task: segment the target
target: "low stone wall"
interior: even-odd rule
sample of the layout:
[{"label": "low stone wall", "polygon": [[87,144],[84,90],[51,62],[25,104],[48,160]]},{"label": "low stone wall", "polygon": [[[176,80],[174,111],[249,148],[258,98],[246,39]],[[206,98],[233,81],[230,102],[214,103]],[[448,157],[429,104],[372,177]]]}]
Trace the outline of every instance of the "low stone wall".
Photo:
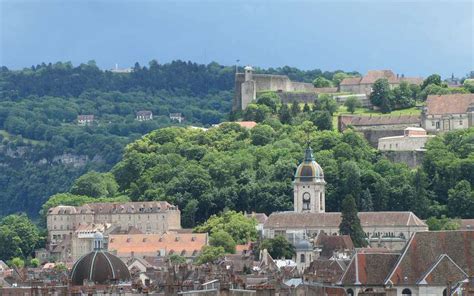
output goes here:
[{"label": "low stone wall", "polygon": [[279,97],[282,103],[287,103],[285,104],[291,103],[295,101],[301,103],[314,103],[317,97],[317,94],[313,92],[276,92]]},{"label": "low stone wall", "polygon": [[407,126],[403,126],[399,128],[394,128],[382,129],[384,128],[376,129],[372,129],[368,128],[363,130],[359,130],[371,145],[375,148],[379,147],[378,146],[379,139],[385,137],[389,137],[403,135],[405,127]]},{"label": "low stone wall", "polygon": [[414,168],[419,166],[422,165],[423,160],[424,156],[424,151],[422,150],[417,150],[415,151],[381,151],[382,155],[383,155],[388,159],[393,162],[398,163],[404,163],[408,165],[409,167]]}]

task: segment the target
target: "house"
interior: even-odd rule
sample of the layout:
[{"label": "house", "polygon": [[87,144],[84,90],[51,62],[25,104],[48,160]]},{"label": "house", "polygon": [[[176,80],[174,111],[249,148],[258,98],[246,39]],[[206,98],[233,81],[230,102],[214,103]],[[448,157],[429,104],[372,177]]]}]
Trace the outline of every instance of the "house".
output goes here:
[{"label": "house", "polygon": [[421,122],[424,129],[428,131],[439,132],[461,129],[465,129],[474,125],[474,94],[449,94],[447,95],[429,95],[426,102],[426,107],[423,109]]},{"label": "house", "polygon": [[184,116],[180,113],[170,113],[169,115],[169,119],[172,121],[178,121],[180,123],[185,120]]},{"label": "house", "polygon": [[428,135],[425,129],[418,127],[409,127],[404,130],[404,134],[400,136],[384,137],[379,139],[378,150],[383,151],[413,151],[420,150],[424,149],[427,141],[436,136],[432,135]]},{"label": "house", "polygon": [[163,257],[175,254],[191,259],[197,257],[200,253],[201,249],[208,244],[208,237],[207,233],[187,233],[167,232],[162,234],[130,234],[126,235],[118,234],[110,234],[108,240],[108,250],[116,253],[117,256],[121,258],[127,258],[151,256],[158,256]]},{"label": "house", "polygon": [[315,248],[319,254],[320,258],[328,259],[332,258],[341,259],[347,259],[351,257],[354,251],[354,246],[351,237],[348,235],[337,235],[339,236],[332,235],[328,235],[323,232],[319,232],[315,239],[314,244]]},{"label": "house", "polygon": [[141,110],[141,111],[136,112],[136,120],[140,121],[144,121],[153,120],[153,116],[152,111],[145,110]]},{"label": "house", "polygon": [[452,295],[453,291],[458,290],[468,282],[472,281],[472,277],[474,269],[474,231],[452,231],[420,232],[414,234],[405,247],[400,253],[393,253],[381,250],[361,249],[354,255],[338,284],[346,289],[347,295],[360,295],[359,292],[370,291],[380,293],[384,295]]},{"label": "house", "polygon": [[360,292],[369,291],[384,293],[385,291],[385,287],[383,283],[392,269],[400,255],[399,253],[382,252],[376,251],[372,252],[369,250],[365,251],[357,252],[353,257],[341,278],[338,284],[342,286],[346,289],[347,294],[352,296],[359,295]]},{"label": "house", "polygon": [[368,96],[372,91],[372,87],[375,82],[379,79],[387,79],[389,84],[392,89],[397,86],[404,82],[411,84],[421,85],[423,82],[423,78],[419,77],[404,77],[404,75],[399,75],[394,73],[390,70],[369,70],[365,76],[361,77],[349,77],[342,80],[339,87],[339,92],[346,92],[358,94],[365,94]]},{"label": "house", "polygon": [[78,115],[77,118],[78,125],[83,126],[92,125],[94,121],[94,115]]}]

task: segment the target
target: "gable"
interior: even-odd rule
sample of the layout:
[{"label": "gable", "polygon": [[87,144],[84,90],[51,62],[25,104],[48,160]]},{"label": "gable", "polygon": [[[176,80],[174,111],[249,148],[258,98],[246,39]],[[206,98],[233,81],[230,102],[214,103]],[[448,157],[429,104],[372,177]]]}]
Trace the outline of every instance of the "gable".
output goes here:
[{"label": "gable", "polygon": [[467,278],[467,274],[447,255],[443,254],[436,262],[427,272],[425,276],[419,281],[419,284],[441,285],[445,285],[447,279],[453,282],[458,282],[463,280]]}]

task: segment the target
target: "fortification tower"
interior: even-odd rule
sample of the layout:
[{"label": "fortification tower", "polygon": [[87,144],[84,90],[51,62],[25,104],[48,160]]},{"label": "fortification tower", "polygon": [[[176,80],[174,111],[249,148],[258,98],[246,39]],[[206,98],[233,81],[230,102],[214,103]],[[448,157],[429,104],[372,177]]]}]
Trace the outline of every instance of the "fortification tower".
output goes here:
[{"label": "fortification tower", "polygon": [[325,187],[326,183],[324,179],[324,174],[322,168],[315,160],[313,156],[312,150],[309,146],[305,152],[305,157],[302,163],[298,167],[295,174],[294,183],[294,211],[296,212],[325,213]]}]

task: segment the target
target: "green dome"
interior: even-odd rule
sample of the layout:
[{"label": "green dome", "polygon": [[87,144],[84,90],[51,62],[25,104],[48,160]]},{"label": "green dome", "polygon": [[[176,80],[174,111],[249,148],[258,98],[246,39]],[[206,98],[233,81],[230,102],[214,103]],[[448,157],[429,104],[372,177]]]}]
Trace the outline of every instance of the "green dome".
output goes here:
[{"label": "green dome", "polygon": [[313,155],[312,150],[309,146],[305,152],[305,156],[304,160],[298,167],[295,174],[295,182],[324,182],[324,174],[322,169],[320,165],[315,161]]}]

